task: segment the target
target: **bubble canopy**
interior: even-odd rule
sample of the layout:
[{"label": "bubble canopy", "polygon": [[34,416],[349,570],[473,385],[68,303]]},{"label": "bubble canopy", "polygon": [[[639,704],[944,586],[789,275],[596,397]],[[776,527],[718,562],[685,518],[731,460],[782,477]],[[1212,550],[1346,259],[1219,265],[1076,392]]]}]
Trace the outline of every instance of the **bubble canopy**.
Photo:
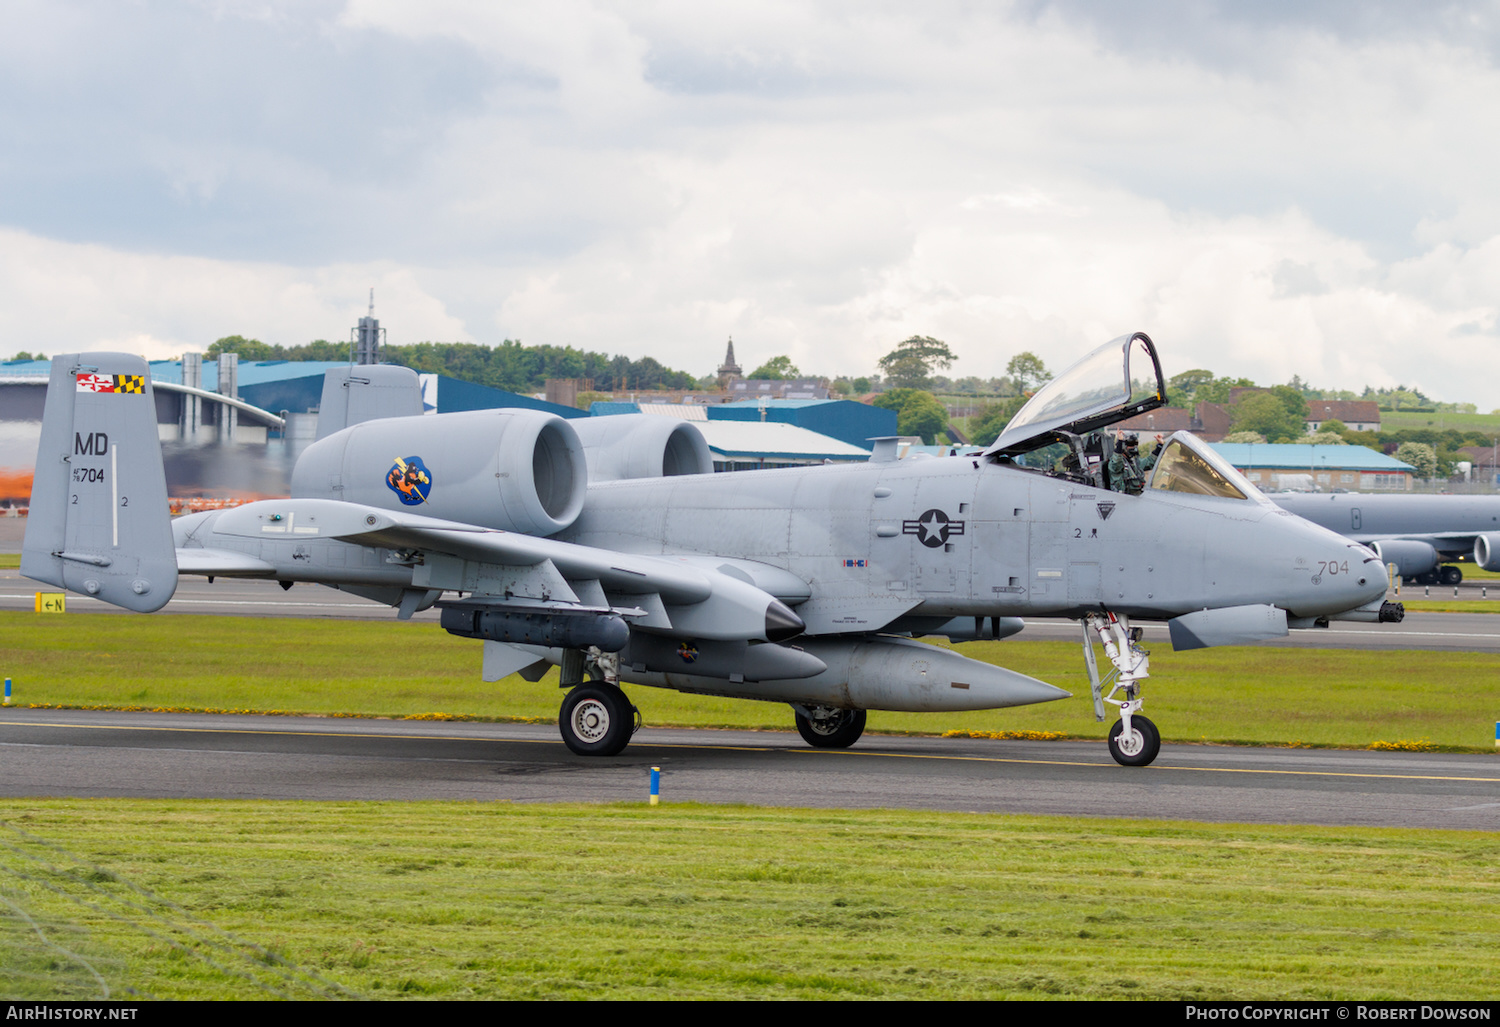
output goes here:
[{"label": "bubble canopy", "polygon": [[1080,435],[1157,408],[1165,404],[1165,386],[1154,344],[1144,332],[1116,338],[1083,357],[1036,393],[1022,408],[984,454],[991,457],[1017,455],[1060,441],[1062,432]]}]

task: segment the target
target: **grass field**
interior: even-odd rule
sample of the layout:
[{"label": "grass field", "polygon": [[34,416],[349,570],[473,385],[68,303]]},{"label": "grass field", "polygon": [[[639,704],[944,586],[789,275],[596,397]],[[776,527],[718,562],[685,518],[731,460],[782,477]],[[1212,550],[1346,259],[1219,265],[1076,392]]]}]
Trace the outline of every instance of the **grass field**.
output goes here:
[{"label": "grass field", "polygon": [[848,812],[661,805],[563,806],[7,800],[0,837],[9,852],[0,876],[0,990],[9,998],[178,998],[719,998],[1494,999],[1493,956],[1500,943],[1500,837],[1483,833],[1184,824],[893,811]]},{"label": "grass field", "polygon": [[[0,799],[0,997],[26,1000],[111,998],[716,998],[1489,999],[1500,928],[1500,836],[1481,833],[1158,823],[894,811],[842,812],[672,805],[659,806]],[[554,720],[560,695],[554,681],[481,683],[478,645],[424,624],[178,616],[0,613],[0,659],[21,703]],[[1148,707],[1168,739],[1363,746],[1379,742],[1492,751],[1497,655],[1238,648],[1176,653],[1156,653]],[[1051,730],[1097,738],[1076,644],[1012,641],[964,645],[962,651],[1074,689],[1079,698],[1040,706],[962,715],[871,714],[872,731]],[[789,728],[786,706],[631,688],[647,723]]]},{"label": "grass field", "polygon": [[[560,700],[555,671],[536,684],[513,677],[488,685],[479,678],[480,646],[429,624],[185,616],[138,617],[102,614],[46,615],[0,612],[0,674],[13,678],[16,702],[29,704],[392,716],[444,715],[551,722]],[[1180,653],[1159,646],[1153,657],[1146,709],[1167,740],[1359,747],[1405,741],[1458,750],[1493,752],[1493,723],[1500,718],[1500,655],[1457,652],[1412,653],[1234,647]],[[1110,723],[1095,723],[1078,644],[1013,640],[965,644],[959,651],[1070,689],[1076,698],[1035,706],[961,714],[870,713],[869,731],[936,733],[948,731],[1057,731],[1071,737],[1103,738]],[[793,720],[785,704],[692,696],[632,685],[629,692],[649,725],[789,729]]]},{"label": "grass field", "polygon": [[1500,590],[1497,590],[1497,597],[1486,600],[1467,600],[1447,598],[1419,599],[1404,598],[1401,600],[1407,612],[1477,613],[1500,613]]},{"label": "grass field", "polygon": [[1391,431],[1404,428],[1434,428],[1439,430],[1454,429],[1462,431],[1480,431],[1500,437],[1500,413],[1479,413],[1471,414],[1444,412],[1422,412],[1380,411],[1381,430]]}]

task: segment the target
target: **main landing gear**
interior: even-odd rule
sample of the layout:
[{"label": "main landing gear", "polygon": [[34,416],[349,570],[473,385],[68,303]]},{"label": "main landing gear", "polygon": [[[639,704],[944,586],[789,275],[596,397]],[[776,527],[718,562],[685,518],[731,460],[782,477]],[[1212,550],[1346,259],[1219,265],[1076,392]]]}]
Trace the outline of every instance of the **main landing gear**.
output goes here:
[{"label": "main landing gear", "polygon": [[867,714],[864,710],[846,709],[818,706],[804,706],[799,704],[793,706],[798,732],[807,743],[818,748],[846,748],[854,744],[861,736],[866,724]]},{"label": "main landing gear", "polygon": [[[561,735],[568,748],[579,755],[598,756],[613,756],[624,750],[640,725],[639,713],[618,685],[618,657],[611,654],[597,654],[586,660],[583,650],[566,650],[561,668],[561,687],[570,689],[561,705],[558,722]],[[583,680],[586,671],[590,680]]]},{"label": "main landing gear", "polygon": [[[1160,734],[1154,723],[1141,714],[1140,682],[1149,676],[1149,653],[1139,645],[1140,629],[1131,629],[1127,618],[1110,613],[1088,614],[1084,621],[1083,648],[1095,706],[1096,720],[1105,720],[1104,703],[1119,706],[1121,718],[1110,730],[1108,740],[1110,754],[1116,762],[1126,766],[1146,766],[1153,762],[1160,750]],[[1093,651],[1091,632],[1098,636],[1113,667],[1108,676],[1101,682]],[[1106,695],[1103,691],[1103,684],[1113,685]],[[1114,698],[1123,692],[1123,698]]]},{"label": "main landing gear", "polygon": [[1402,583],[1421,585],[1459,585],[1463,579],[1463,573],[1461,568],[1451,564],[1438,567],[1429,572],[1404,578]]}]

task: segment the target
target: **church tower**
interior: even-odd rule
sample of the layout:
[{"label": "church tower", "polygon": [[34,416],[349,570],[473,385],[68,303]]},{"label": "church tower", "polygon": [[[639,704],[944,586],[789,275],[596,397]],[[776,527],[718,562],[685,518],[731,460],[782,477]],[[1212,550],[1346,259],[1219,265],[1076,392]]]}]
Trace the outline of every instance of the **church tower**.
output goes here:
[{"label": "church tower", "polygon": [[733,346],[732,335],[728,341],[726,356],[723,364],[717,370],[717,374],[721,388],[727,387],[728,382],[743,375],[742,368],[736,364]]}]

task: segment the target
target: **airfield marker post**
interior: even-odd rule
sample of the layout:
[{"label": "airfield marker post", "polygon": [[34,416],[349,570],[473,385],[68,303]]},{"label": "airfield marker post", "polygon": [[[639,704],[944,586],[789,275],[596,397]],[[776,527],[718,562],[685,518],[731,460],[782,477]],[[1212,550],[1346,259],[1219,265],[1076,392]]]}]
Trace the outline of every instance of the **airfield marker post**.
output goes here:
[{"label": "airfield marker post", "polygon": [[[650,790],[649,803],[654,806],[659,804],[660,780],[660,768],[653,766],[650,770]],[[1500,737],[1500,724],[1497,724],[1497,737]],[[1500,745],[1500,741],[1497,741],[1497,745]]]},{"label": "airfield marker post", "polygon": [[[3,706],[11,706],[12,684],[11,678],[6,677],[4,683],[4,691]],[[1500,725],[1497,725],[1497,737],[1500,737]],[[1500,745],[1500,741],[1497,741],[1497,745]]]}]

